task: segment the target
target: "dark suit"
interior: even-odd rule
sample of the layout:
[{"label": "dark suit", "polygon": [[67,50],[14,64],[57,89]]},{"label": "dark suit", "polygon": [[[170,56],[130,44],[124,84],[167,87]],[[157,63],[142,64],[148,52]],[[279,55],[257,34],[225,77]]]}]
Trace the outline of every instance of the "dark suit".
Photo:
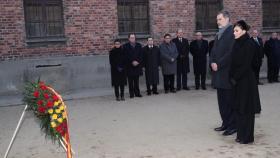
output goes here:
[{"label": "dark suit", "polygon": [[187,88],[187,75],[190,71],[189,64],[189,43],[187,39],[183,38],[182,37],[182,41],[180,41],[178,37],[172,40],[175,44],[179,54],[177,58],[177,89],[180,90],[183,85],[183,88]]},{"label": "dark suit", "polygon": [[280,61],[278,60],[280,55],[280,41],[277,39],[272,39],[272,38],[267,41],[266,42],[264,46],[265,55],[267,56],[268,72],[267,78],[270,83],[273,82],[278,82],[279,71]]},{"label": "dark suit", "polygon": [[255,40],[252,36],[251,39],[253,42],[256,48],[255,51],[253,60],[252,65],[256,78],[258,84],[259,82],[259,78],[260,68],[261,68],[264,56],[264,50],[263,52],[264,46],[263,48],[263,43],[262,39],[258,37]]},{"label": "dark suit", "polygon": [[204,40],[199,40],[201,41],[196,40],[194,41],[192,41],[190,45],[190,53],[192,54],[193,58],[193,63],[195,78],[195,82],[196,88],[199,88],[201,84],[202,88],[205,88],[206,73],[208,48],[208,41]]},{"label": "dark suit", "polygon": [[[138,96],[140,95],[139,82],[139,76],[141,76],[143,72],[142,71],[142,63],[143,57],[142,48],[141,44],[137,43],[133,46],[129,43],[127,43],[123,45],[123,49],[126,56],[126,67],[128,80],[129,86],[129,92],[131,97]],[[136,61],[141,64],[135,66],[131,63],[134,61]]]},{"label": "dark suit", "polygon": [[232,103],[233,101],[232,86],[229,81],[229,73],[231,61],[232,49],[234,42],[235,42],[233,32],[233,26],[228,26],[219,38],[218,39],[218,34],[215,39],[214,46],[213,46],[210,58],[210,63],[216,63],[218,66],[218,71],[213,71],[212,76],[212,83],[213,85],[217,90],[219,109],[223,123],[221,124],[229,129],[235,129],[236,127],[235,120],[235,116]]}]

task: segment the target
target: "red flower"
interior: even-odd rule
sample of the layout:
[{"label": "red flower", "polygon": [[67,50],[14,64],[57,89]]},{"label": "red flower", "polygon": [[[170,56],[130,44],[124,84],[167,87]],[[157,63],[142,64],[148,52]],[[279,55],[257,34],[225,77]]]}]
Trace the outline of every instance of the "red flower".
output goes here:
[{"label": "red flower", "polygon": [[38,108],[38,112],[41,113],[45,113],[46,109],[44,107],[40,106]]},{"label": "red flower", "polygon": [[43,90],[47,90],[47,86],[43,85],[40,85],[40,88]]},{"label": "red flower", "polygon": [[59,99],[57,95],[53,95],[53,99],[54,101],[58,101]]},{"label": "red flower", "polygon": [[66,135],[65,134],[65,130],[62,124],[56,127],[56,131],[62,136]]},{"label": "red flower", "polygon": [[53,102],[52,101],[48,101],[47,104],[48,109],[49,108],[53,108]]},{"label": "red flower", "polygon": [[42,106],[43,105],[43,101],[41,100],[40,100],[37,102],[38,106]]},{"label": "red flower", "polygon": [[37,98],[39,97],[39,92],[37,91],[36,90],[33,94],[34,97]]},{"label": "red flower", "polygon": [[44,93],[44,97],[45,99],[49,99],[49,95],[46,93]]}]

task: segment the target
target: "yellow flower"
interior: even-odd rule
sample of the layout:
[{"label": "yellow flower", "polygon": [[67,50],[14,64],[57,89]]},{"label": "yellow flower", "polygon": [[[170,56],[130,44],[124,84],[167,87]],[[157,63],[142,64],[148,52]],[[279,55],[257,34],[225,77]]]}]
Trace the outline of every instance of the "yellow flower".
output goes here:
[{"label": "yellow flower", "polygon": [[51,122],[51,127],[54,128],[56,127],[56,123],[55,122]]},{"label": "yellow flower", "polygon": [[53,109],[49,109],[48,112],[49,114],[53,114]]},{"label": "yellow flower", "polygon": [[63,119],[67,118],[66,117],[66,112],[63,112],[62,115]]},{"label": "yellow flower", "polygon": [[59,117],[58,116],[57,114],[53,114],[52,117],[53,120],[55,120]]},{"label": "yellow flower", "polygon": [[64,106],[60,106],[59,110],[60,108],[60,110],[64,110]]},{"label": "yellow flower", "polygon": [[60,115],[61,111],[60,109],[56,109],[55,111],[58,115],[59,113]]},{"label": "yellow flower", "polygon": [[57,120],[60,124],[61,122],[62,124],[63,120],[62,118],[58,118]]},{"label": "yellow flower", "polygon": [[54,104],[54,106],[58,106],[61,102],[62,101],[56,101]]}]

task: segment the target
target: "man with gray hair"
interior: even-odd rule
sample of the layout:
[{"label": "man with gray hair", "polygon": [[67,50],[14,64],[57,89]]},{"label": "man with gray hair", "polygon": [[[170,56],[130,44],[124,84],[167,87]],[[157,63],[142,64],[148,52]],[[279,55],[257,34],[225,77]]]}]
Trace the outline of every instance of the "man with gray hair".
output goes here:
[{"label": "man with gray hair", "polygon": [[222,119],[222,126],[214,129],[217,131],[224,131],[223,135],[225,136],[235,134],[236,130],[235,116],[232,103],[233,103],[232,85],[230,84],[229,73],[231,63],[231,59],[232,49],[234,42],[233,26],[230,23],[230,13],[226,11],[222,11],[217,14],[217,22],[219,29],[218,33],[216,35],[210,58],[210,63],[213,74],[212,75],[212,82],[213,86],[217,89],[218,102],[220,114]]}]

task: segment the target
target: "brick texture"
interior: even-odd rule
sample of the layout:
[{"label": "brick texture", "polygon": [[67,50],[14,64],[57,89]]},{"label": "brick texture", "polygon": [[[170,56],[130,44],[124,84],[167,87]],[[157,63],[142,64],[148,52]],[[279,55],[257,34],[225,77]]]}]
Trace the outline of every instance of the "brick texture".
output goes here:
[{"label": "brick texture", "polygon": [[[103,54],[107,54],[112,44],[113,39],[118,36],[117,11],[117,0],[63,0],[65,33],[67,39],[66,43],[53,45],[55,44],[32,47],[27,44],[25,34],[25,28],[23,4],[22,0],[0,0],[1,4],[0,9],[0,60],[14,60],[28,58],[37,58],[53,56],[77,56]],[[169,32],[174,36],[176,31],[179,27],[183,29],[187,38],[192,40],[195,29],[195,0],[150,0],[150,25],[151,34],[156,40],[157,45],[161,41],[164,34]],[[246,19],[252,28],[261,29],[262,27],[262,11],[261,0],[224,0],[224,8],[230,11],[232,15],[232,22],[241,19]]]}]

